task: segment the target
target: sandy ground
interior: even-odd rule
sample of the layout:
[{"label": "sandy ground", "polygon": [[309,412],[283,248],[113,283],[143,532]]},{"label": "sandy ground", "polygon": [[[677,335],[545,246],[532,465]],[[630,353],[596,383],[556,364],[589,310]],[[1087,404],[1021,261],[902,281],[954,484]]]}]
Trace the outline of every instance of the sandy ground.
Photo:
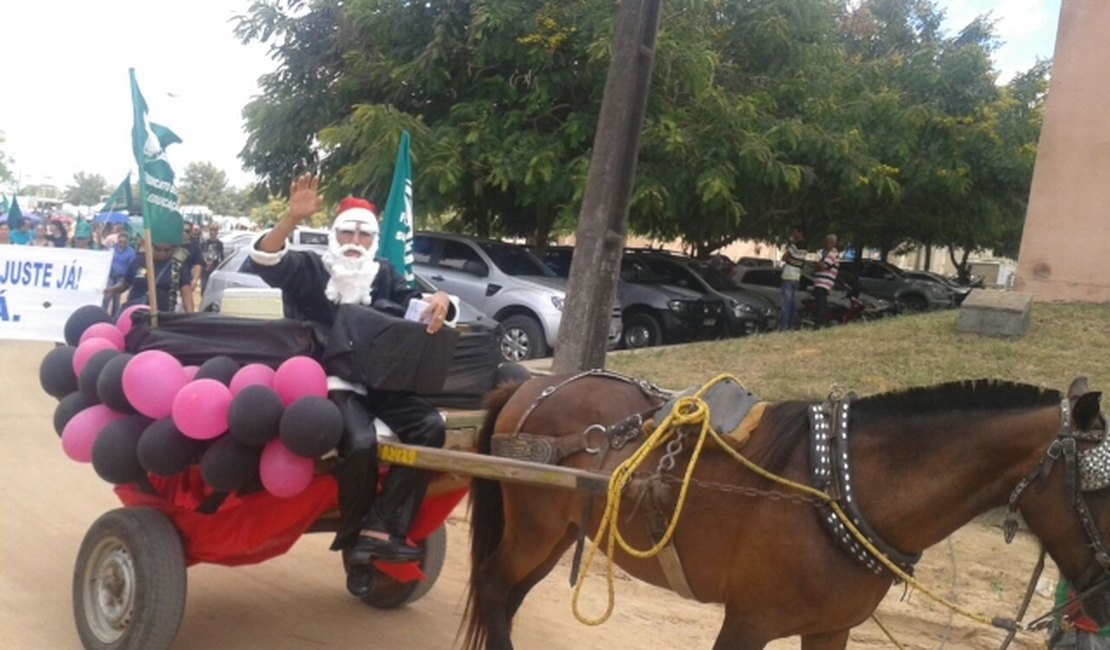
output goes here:
[{"label": "sandy ground", "polygon": [[[75,558],[84,533],[99,515],[119,505],[109,487],[88,467],[66,459],[50,424],[55,401],[39,389],[37,367],[49,345],[0,341],[0,366],[6,390],[0,391],[0,625],[0,647],[16,650],[78,648],[72,613],[71,584]],[[190,569],[187,608],[174,648],[181,650],[340,648],[452,648],[459,624],[467,572],[467,520],[461,507],[448,521],[449,547],[447,563],[435,587],[424,599],[400,611],[377,611],[346,595],[340,561],[328,549],[330,535],[307,535],[286,555],[257,566],[234,568],[200,566]],[[719,607],[690,602],[622,575],[617,582],[617,604],[615,616],[600,628],[579,624],[571,614],[567,558],[529,596],[515,622],[514,640],[521,649],[711,648],[722,616]],[[1013,616],[1036,557],[1036,541],[1022,533],[1012,545],[1004,545],[1000,529],[987,517],[968,525],[925,555],[917,575],[938,592],[952,594],[961,605],[983,614]],[[910,648],[997,648],[1004,634],[951,616],[922,595],[893,588],[877,614],[903,644]],[[868,622],[854,631],[850,647],[893,647],[874,624]],[[1031,610],[1040,613],[1048,608],[1056,570],[1049,566]],[[583,602],[588,613],[604,608],[604,581],[594,579]],[[1013,647],[1043,648],[1043,638],[1021,634]],[[772,643],[775,649],[798,648],[797,639]]]}]

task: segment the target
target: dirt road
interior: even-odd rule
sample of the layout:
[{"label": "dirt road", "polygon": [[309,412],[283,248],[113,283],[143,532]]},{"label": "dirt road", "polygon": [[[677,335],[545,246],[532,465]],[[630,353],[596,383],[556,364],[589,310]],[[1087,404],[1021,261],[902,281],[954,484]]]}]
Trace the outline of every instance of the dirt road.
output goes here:
[{"label": "dirt road", "polygon": [[[39,389],[38,364],[50,345],[0,341],[0,367],[5,388],[0,395],[0,581],[0,646],[14,650],[79,648],[72,617],[71,584],[76,552],[89,525],[103,512],[119,506],[109,486],[89,468],[66,459],[50,424],[55,401]],[[448,562],[435,588],[423,599],[402,611],[375,611],[345,594],[340,560],[328,550],[329,535],[307,535],[286,555],[261,565],[233,569],[201,565],[189,570],[188,608],[174,648],[181,650],[347,648],[451,649],[460,620],[467,568],[466,513],[460,508],[449,521]],[[722,615],[718,606],[693,603],[622,576],[617,581],[617,612],[607,624],[594,628],[580,625],[571,614],[567,559],[529,596],[515,622],[514,637],[518,648],[547,650],[711,648]],[[951,546],[942,544],[928,552],[918,571],[919,577],[939,591],[957,593],[960,604],[988,615],[1013,615],[1035,557],[1036,541],[1023,534],[1010,546],[1004,545],[999,529],[981,520],[956,533]],[[1003,634],[955,619],[949,627],[949,616],[918,593],[902,600],[902,589],[893,589],[878,613],[901,642],[912,648],[996,648]],[[872,623],[857,628],[850,647],[892,647]],[[593,614],[604,608],[604,583],[599,577],[591,582],[583,606]],[[1045,611],[1053,583],[1046,580],[1032,606],[1035,611]],[[1014,647],[1043,648],[1043,640],[1023,635]],[[795,639],[774,643],[776,650],[799,647]]]}]

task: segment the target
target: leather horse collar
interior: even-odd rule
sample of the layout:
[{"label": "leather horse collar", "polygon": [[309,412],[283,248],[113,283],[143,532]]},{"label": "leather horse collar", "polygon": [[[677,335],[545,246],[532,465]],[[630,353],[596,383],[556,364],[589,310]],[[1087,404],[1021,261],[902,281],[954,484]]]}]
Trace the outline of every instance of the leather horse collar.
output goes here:
[{"label": "leather horse collar", "polygon": [[[848,439],[849,429],[850,401],[854,396],[850,394],[842,399],[811,405],[808,410],[810,428],[811,484],[836,500],[855,528],[859,530],[873,547],[907,574],[912,575],[915,564],[920,560],[921,554],[905,554],[887,542],[868,525],[855,498],[851,475]],[[893,576],[877,557],[855,538],[833,510],[826,505],[821,505],[821,520],[839,546],[876,575]]]}]

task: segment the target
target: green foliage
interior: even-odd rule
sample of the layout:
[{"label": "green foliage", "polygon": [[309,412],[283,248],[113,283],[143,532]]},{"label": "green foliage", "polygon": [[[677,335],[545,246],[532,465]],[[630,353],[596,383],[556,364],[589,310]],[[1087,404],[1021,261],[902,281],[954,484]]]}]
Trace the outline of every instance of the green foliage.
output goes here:
[{"label": "green foliage", "polygon": [[3,150],[3,145],[5,141],[5,137],[3,131],[0,131],[0,183],[6,183],[14,179],[9,166],[14,162]]},{"label": "green foliage", "polygon": [[[782,241],[797,222],[815,232],[834,231],[853,243],[890,250],[909,242],[1011,253],[1019,242],[1049,65],[1042,63],[1000,88],[989,56],[997,44],[990,17],[978,17],[953,36],[941,31],[941,12],[932,0],[866,0],[848,5],[838,0],[668,0],[657,41],[651,90],[630,213],[630,231],[663,239],[680,238],[697,254],[706,254],[739,238]],[[322,172],[328,201],[353,193],[384,205],[401,129],[411,133],[417,224],[497,236],[519,236],[538,244],[576,227],[610,55],[616,5],[595,0],[450,0],[431,3],[369,0],[258,0],[236,24],[240,39],[268,43],[279,68],[262,79],[262,94],[244,109],[249,139],[240,157],[276,194],[305,169]]]},{"label": "green foliage", "polygon": [[107,198],[113,188],[103,176],[99,174],[83,172],[77,172],[74,176],[71,184],[67,186],[63,194],[64,200],[75,205],[91,205],[101,202]]}]

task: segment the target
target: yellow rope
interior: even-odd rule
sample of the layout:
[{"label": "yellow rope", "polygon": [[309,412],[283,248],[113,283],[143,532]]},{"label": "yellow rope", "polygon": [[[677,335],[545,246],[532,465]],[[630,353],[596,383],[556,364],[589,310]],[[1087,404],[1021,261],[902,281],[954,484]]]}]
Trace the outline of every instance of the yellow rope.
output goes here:
[{"label": "yellow rope", "polygon": [[898,641],[888,629],[875,614],[872,614],[870,618],[896,647],[900,650],[905,650],[905,646]]},{"label": "yellow rope", "polygon": [[[770,481],[810,497],[831,508],[853,537],[895,576],[941,605],[972,620],[993,627],[991,619],[963,608],[924,586],[886,557],[854,526],[835,500],[824,492],[770,472],[755,464],[730,446],[709,424],[708,407],[701,396],[720,381],[741,382],[731,374],[722,374],[709,381],[692,396],[679,399],[668,417],[663,420],[635,453],[619,465],[610,476],[605,510],[596,535],[587,555],[572,597],[572,610],[578,621],[587,625],[601,625],[611,616],[615,602],[613,580],[616,543],[630,556],[640,559],[653,558],[669,543],[682,513],[693,473],[707,438],[712,437],[724,451],[752,472]],[[621,497],[623,490],[650,453],[666,443],[679,427],[701,423],[696,445],[684,474],[678,499],[667,529],[657,544],[648,549],[636,549],[627,543],[618,527]],[[606,551],[607,607],[598,618],[588,618],[580,612],[578,602],[580,593],[596,554],[604,540]]]}]

